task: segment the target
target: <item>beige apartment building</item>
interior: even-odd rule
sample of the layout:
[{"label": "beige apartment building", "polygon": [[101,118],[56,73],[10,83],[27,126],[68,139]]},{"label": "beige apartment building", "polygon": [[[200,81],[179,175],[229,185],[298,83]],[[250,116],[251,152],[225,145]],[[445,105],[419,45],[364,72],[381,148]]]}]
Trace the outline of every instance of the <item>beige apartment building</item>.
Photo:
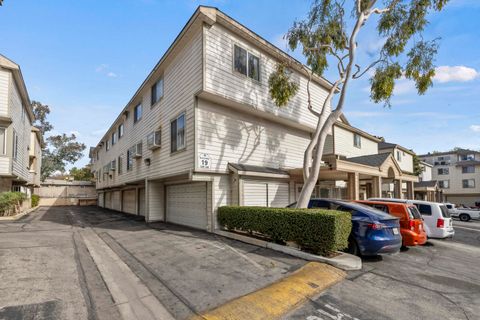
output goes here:
[{"label": "beige apartment building", "polygon": [[[316,126],[316,119],[307,109],[306,85],[307,77],[301,64],[247,28],[215,8],[201,6],[196,11],[173,43],[114,121],[100,142],[90,152],[95,175],[99,206],[145,216],[146,221],[166,221],[210,231],[216,229],[216,209],[223,205],[251,205],[283,207],[295,201],[302,187],[303,153]],[[394,183],[397,197],[403,197],[401,186],[406,184],[408,197],[413,197],[413,183],[419,179],[403,169],[392,153],[379,153],[380,139],[350,125],[343,116],[335,125],[327,140],[323,159],[324,163],[314,196],[358,199],[382,195],[383,183]],[[269,97],[268,79],[276,64],[287,60],[291,65],[292,77],[300,86],[297,96],[286,107],[278,108]],[[314,106],[321,106],[332,84],[320,77],[314,77],[311,87]]]},{"label": "beige apartment building", "polygon": [[28,94],[19,65],[0,54],[0,192],[9,191],[20,191],[25,193],[30,196],[34,187],[40,185],[41,151],[40,143],[42,138],[39,130],[32,125],[34,118]]},{"label": "beige apartment building", "polygon": [[476,202],[480,202],[480,152],[466,149],[456,149],[455,151],[431,153],[419,156],[425,162],[433,166],[432,173],[432,180],[438,180],[438,186],[442,189],[444,201],[458,204],[462,204],[470,206],[474,206]]}]

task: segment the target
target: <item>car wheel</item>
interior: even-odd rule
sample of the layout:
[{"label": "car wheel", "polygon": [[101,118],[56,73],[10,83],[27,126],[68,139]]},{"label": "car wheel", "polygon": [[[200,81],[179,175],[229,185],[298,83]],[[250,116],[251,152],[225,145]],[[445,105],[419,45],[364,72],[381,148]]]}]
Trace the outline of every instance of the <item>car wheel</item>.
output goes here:
[{"label": "car wheel", "polygon": [[361,253],[358,246],[357,242],[352,238],[350,238],[349,241],[348,249],[348,253],[357,256],[361,256]]},{"label": "car wheel", "polygon": [[470,220],[470,216],[466,214],[460,214],[459,218],[461,219],[459,220],[466,222]]}]

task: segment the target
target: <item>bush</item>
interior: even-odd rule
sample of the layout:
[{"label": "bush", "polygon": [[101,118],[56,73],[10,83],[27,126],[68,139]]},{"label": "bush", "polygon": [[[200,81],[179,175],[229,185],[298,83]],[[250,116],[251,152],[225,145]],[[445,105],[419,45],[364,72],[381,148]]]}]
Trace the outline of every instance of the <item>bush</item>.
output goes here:
[{"label": "bush", "polygon": [[21,205],[26,198],[25,194],[24,194],[20,192],[2,192],[4,193],[0,193],[0,216],[6,216],[15,214],[17,210],[17,207]]},{"label": "bush", "polygon": [[352,226],[350,213],[331,210],[319,209],[303,209],[225,206],[218,209],[218,223],[230,230],[237,230],[251,233],[256,232],[268,237],[274,241],[294,241],[302,248],[318,254],[327,255],[335,251],[344,249],[348,247],[348,240]]},{"label": "bush", "polygon": [[31,206],[32,208],[38,206],[40,198],[38,195],[33,194],[31,197]]}]

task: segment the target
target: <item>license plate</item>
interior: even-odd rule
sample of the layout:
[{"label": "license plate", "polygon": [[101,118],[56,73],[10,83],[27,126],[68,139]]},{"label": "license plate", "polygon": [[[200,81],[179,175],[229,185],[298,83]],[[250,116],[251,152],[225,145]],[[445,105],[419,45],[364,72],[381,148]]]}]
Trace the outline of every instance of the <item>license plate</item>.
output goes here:
[{"label": "license plate", "polygon": [[393,228],[392,231],[393,229],[393,234],[398,235],[399,232],[397,228]]}]

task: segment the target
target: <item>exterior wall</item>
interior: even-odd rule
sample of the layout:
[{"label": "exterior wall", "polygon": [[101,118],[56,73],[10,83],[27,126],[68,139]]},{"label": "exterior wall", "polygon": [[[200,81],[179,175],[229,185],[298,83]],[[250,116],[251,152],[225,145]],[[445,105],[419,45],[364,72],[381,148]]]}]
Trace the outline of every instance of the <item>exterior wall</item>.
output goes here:
[{"label": "exterior wall", "polygon": [[35,188],[35,194],[39,195],[42,198],[96,198],[97,196],[94,184],[82,186],[76,185],[56,185],[42,184],[40,188]]},{"label": "exterior wall", "polygon": [[[194,163],[194,105],[195,101],[194,94],[202,89],[202,34],[199,28],[188,46],[184,47],[180,53],[176,55],[173,61],[166,66],[163,72],[164,82],[164,96],[157,104],[152,107],[150,102],[151,90],[149,84],[141,93],[143,113],[141,120],[133,124],[133,109],[137,103],[132,104],[129,109],[129,116],[124,122],[124,136],[106,152],[104,144],[99,150],[99,161],[93,162],[93,168],[97,172],[113,160],[117,160],[118,156],[122,155],[123,174],[119,175],[117,171],[113,172],[111,178],[102,173],[100,181],[97,181],[97,189],[113,186],[117,186],[128,182],[144,180],[146,177],[151,178],[165,176],[193,169]],[[170,122],[184,111],[186,115],[186,149],[174,153],[170,153]],[[139,142],[143,143],[143,151],[142,158],[134,161],[132,170],[127,171],[127,150]],[[153,151],[148,149],[146,143],[146,136],[151,132],[161,128],[161,135],[162,147]],[[121,122],[117,122],[107,134],[103,140],[111,139],[111,134],[116,130]],[[162,75],[160,73],[155,75],[152,84]],[[149,158],[151,165],[147,166],[143,160]]]},{"label": "exterior wall", "polygon": [[198,99],[197,128],[198,154],[207,154],[210,159],[210,168],[201,171],[219,172],[223,173],[228,171],[227,167],[229,162],[279,168],[301,168],[303,164],[303,154],[310,139],[309,133],[298,129],[289,128],[273,122],[233,110],[227,107],[204,100]]},{"label": "exterior wall", "polygon": [[[280,108],[275,105],[269,95],[268,82],[269,75],[273,72],[277,61],[271,56],[262,51],[252,44],[234,34],[219,24],[215,24],[208,28],[204,27],[205,39],[205,80],[204,89],[209,92],[236,102],[248,105],[257,110],[302,124],[315,129],[317,118],[306,109],[307,103],[306,87],[307,78],[297,73],[293,73],[291,78],[299,84],[298,93],[287,106]],[[234,71],[233,64],[233,52],[235,44],[258,56],[260,60],[260,82],[256,81]],[[312,100],[313,105],[320,108],[328,92],[321,86],[312,82],[311,86]]]},{"label": "exterior wall", "polygon": [[420,164],[421,167],[423,171],[422,172],[419,177],[420,179],[420,181],[431,181],[433,177],[432,172],[432,167],[428,166],[429,165]]},{"label": "exterior wall", "polygon": [[[424,156],[422,160],[430,164],[434,165],[432,171],[432,179],[441,181],[444,180],[449,180],[449,188],[443,189],[444,196],[452,195],[461,196],[475,195],[479,197],[477,201],[480,201],[480,165],[475,165],[475,173],[462,173],[462,167],[456,165],[458,161],[458,155],[455,153],[445,155],[440,155],[441,157],[450,156],[449,162],[447,161],[444,165],[440,164],[435,165],[435,163],[442,162],[438,160],[439,155],[434,155]],[[463,188],[462,179],[475,179],[475,188]],[[439,168],[448,168],[450,173],[446,175],[437,173]],[[475,160],[480,161],[480,153],[475,153]]]},{"label": "exterior wall", "polygon": [[348,158],[367,155],[378,154],[378,144],[376,141],[366,138],[368,137],[361,136],[361,148],[355,147],[354,144],[354,132],[348,130],[337,126],[334,126],[334,154],[344,156]]},{"label": "exterior wall", "polygon": [[[379,150],[379,153],[392,153],[392,154],[399,165],[402,171],[413,173],[413,156],[410,154],[398,148],[392,148],[388,149],[385,149]],[[397,152],[400,152],[400,159],[398,156]]]},{"label": "exterior wall", "polygon": [[0,70],[0,117],[6,117],[9,115],[8,106],[9,87],[10,79],[10,72],[5,70]]}]

